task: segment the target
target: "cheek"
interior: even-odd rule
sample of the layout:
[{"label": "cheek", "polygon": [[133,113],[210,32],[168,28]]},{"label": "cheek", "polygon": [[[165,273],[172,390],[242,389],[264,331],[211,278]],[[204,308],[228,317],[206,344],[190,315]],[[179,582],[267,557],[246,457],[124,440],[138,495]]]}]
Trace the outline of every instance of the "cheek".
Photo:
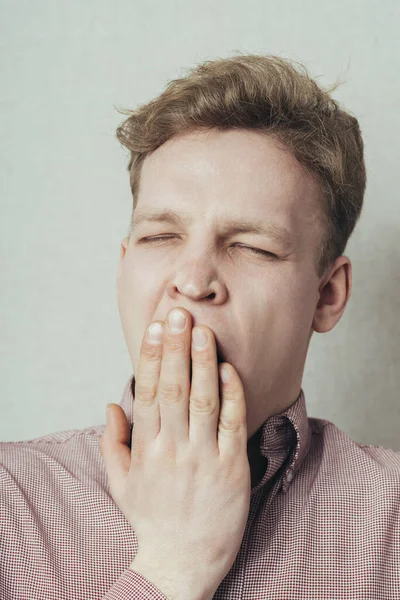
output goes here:
[{"label": "cheek", "polygon": [[160,281],[162,281],[162,274],[157,272],[153,263],[151,267],[144,264],[127,256],[123,264],[120,277],[118,283],[118,303],[122,323],[125,330],[133,331],[135,338],[140,330],[145,328],[153,318],[160,295]]},{"label": "cheek", "polygon": [[292,280],[290,285],[287,290],[286,296],[283,300],[282,311],[285,313],[288,327],[294,327],[296,331],[295,333],[296,337],[303,338],[308,337],[310,328],[313,320],[317,302],[315,283],[314,279],[307,277],[307,273],[304,273],[303,276],[297,277]]},{"label": "cheek", "polygon": [[277,315],[281,315],[283,319],[290,320],[292,324],[297,322],[300,326],[301,323],[308,320],[310,312],[314,312],[315,308],[313,304],[314,298],[314,279],[311,280],[307,272],[301,271],[293,265],[289,272],[276,273],[272,275],[268,282],[267,296],[270,306],[276,310]]},{"label": "cheek", "polygon": [[123,263],[118,287],[122,302],[128,301],[131,305],[135,300],[135,304],[140,302],[142,297],[146,295],[145,291],[149,287],[149,283],[152,277],[153,270],[144,265],[137,260],[133,259],[132,254],[127,254]]},{"label": "cheek", "polygon": [[120,275],[117,282],[117,286],[118,304],[121,318],[124,329],[130,325],[132,328],[132,319],[137,310],[138,304],[140,304],[141,296],[143,288],[141,281],[146,274],[143,270],[138,268],[136,264],[127,256],[126,256],[122,265]]}]

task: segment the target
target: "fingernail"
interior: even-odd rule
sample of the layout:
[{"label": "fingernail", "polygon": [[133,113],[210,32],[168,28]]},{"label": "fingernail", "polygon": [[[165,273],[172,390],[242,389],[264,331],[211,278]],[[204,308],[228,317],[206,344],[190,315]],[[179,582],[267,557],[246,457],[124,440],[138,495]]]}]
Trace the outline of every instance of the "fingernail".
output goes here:
[{"label": "fingernail", "polygon": [[203,330],[198,328],[194,328],[192,333],[193,337],[193,346],[195,350],[201,350],[205,348],[207,343],[207,336]]},{"label": "fingernail", "polygon": [[184,313],[178,309],[174,309],[170,314],[168,318],[168,322],[172,332],[175,333],[180,333],[184,330],[186,323],[186,317]]},{"label": "fingernail", "polygon": [[163,329],[161,324],[159,323],[152,323],[148,328],[147,332],[148,340],[153,344],[159,344],[162,342],[163,334]]},{"label": "fingernail", "polygon": [[221,378],[223,382],[223,383],[227,383],[229,381],[231,373],[229,368],[227,368],[224,364],[220,369]]}]

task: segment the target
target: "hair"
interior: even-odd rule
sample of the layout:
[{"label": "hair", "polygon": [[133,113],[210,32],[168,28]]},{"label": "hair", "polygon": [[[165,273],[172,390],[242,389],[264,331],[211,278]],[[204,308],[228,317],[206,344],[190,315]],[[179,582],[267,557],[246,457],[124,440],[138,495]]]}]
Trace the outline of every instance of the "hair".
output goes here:
[{"label": "hair", "polygon": [[130,151],[129,170],[134,212],[138,198],[141,167],[146,156],[173,137],[197,129],[227,130],[231,129],[254,130],[270,135],[283,144],[306,170],[315,176],[321,187],[321,205],[320,216],[323,232],[315,261],[315,270],[320,278],[342,253],[361,213],[366,182],[366,173],[363,152],[363,142],[357,118],[342,109],[330,94],[337,86],[324,90],[312,79],[303,65],[275,56],[249,54],[207,61],[192,69],[183,77],[170,81],[159,96],[135,110],[119,110],[120,114],[130,115],[117,129],[117,139]]}]

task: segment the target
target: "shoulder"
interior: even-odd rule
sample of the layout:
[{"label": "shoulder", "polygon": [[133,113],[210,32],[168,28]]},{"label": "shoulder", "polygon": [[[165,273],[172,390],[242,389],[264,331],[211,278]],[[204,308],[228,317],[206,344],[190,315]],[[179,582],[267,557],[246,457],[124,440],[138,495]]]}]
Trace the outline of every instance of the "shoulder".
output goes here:
[{"label": "shoulder", "polygon": [[400,490],[400,450],[394,449],[379,445],[370,445],[357,442],[333,423],[324,419],[308,418],[312,434],[311,435],[310,458],[317,459],[320,469],[325,470],[331,475],[343,480],[348,480],[361,485],[369,486],[378,482],[383,482],[391,484]]},{"label": "shoulder", "polygon": [[74,473],[84,473],[87,464],[99,459],[99,441],[105,426],[100,426],[55,432],[36,438],[27,440],[7,442],[0,442],[0,478],[5,479],[23,480],[30,481],[34,472],[37,481],[46,473],[53,472],[60,475],[63,469],[70,474]]}]

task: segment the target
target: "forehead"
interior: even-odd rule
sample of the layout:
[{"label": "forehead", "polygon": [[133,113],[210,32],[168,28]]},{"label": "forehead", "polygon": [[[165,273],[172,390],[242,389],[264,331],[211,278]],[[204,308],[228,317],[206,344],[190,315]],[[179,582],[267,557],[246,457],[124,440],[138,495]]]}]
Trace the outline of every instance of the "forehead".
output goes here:
[{"label": "forehead", "polygon": [[168,207],[205,218],[210,214],[243,218],[264,219],[296,232],[315,221],[319,205],[320,188],[315,178],[307,172],[283,145],[271,137],[259,132],[243,130],[214,131],[195,131],[181,135],[169,140],[144,160],[141,173],[138,206],[142,211],[148,206],[161,209]]}]

